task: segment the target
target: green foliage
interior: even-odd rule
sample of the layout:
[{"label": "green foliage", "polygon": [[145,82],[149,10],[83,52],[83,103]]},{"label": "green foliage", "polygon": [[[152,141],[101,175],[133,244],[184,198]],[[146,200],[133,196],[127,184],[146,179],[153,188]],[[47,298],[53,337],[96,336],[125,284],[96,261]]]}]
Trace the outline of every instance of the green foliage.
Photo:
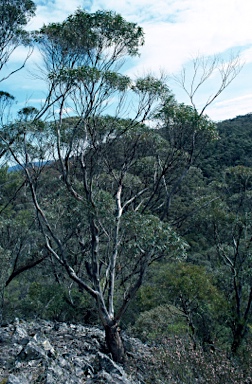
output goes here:
[{"label": "green foliage", "polygon": [[128,252],[136,257],[137,254],[143,252],[149,252],[154,259],[166,255],[166,256],[175,257],[182,259],[186,257],[187,243],[176,234],[168,224],[163,222],[156,216],[148,214],[143,215],[137,212],[131,212],[124,215],[122,230],[127,240],[125,246]]},{"label": "green foliage", "polygon": [[0,151],[0,158],[7,152],[7,148],[6,143],[3,139],[4,126],[9,122],[9,113],[11,108],[15,101],[15,100],[14,96],[8,93],[9,92],[0,91],[0,123],[1,127],[0,132],[1,132]]},{"label": "green foliage", "polygon": [[11,252],[8,250],[4,250],[0,245],[0,262],[1,266],[0,275],[0,323],[2,319],[2,314],[1,314],[3,303],[3,294],[7,277],[8,277],[11,269],[11,260],[12,262]]},{"label": "green foliage", "polygon": [[3,91],[0,91],[0,97],[1,103],[2,103],[6,102],[10,100],[14,100],[14,96],[13,96],[7,92]]},{"label": "green foliage", "polygon": [[[205,115],[199,116],[197,112],[193,107],[183,104],[178,103],[172,99],[168,99],[157,115],[157,118],[162,120],[162,134],[174,148],[186,151],[191,154],[196,150],[197,155],[201,152],[206,144],[217,138],[216,124]],[[195,147],[196,142],[197,146]]]},{"label": "green foliage", "polygon": [[71,295],[70,298],[66,288],[57,283],[45,284],[38,282],[33,282],[30,286],[27,299],[33,312],[37,317],[61,321],[83,321],[85,312],[90,304],[87,296],[75,289],[71,290]]},{"label": "green foliage", "polygon": [[86,85],[89,83],[102,83],[103,91],[104,93],[108,93],[112,91],[125,91],[129,86],[131,81],[129,77],[110,71],[99,70],[88,66],[81,66],[76,69],[72,69],[64,68],[58,72],[49,74],[48,77],[51,81],[69,84],[67,85],[77,86],[81,83],[85,83]]},{"label": "green foliage", "polygon": [[135,323],[131,330],[135,336],[139,338],[144,341],[159,341],[167,337],[177,334],[181,335],[188,332],[188,326],[184,314],[175,307],[171,305],[168,304],[164,305],[156,306],[148,311],[142,312]]},{"label": "green foliage", "polygon": [[177,308],[177,312],[183,319],[183,323],[187,323],[188,329],[193,338],[197,338],[204,344],[212,341],[217,331],[219,331],[218,322],[225,313],[227,306],[224,297],[218,290],[214,284],[214,280],[213,276],[206,272],[204,267],[184,262],[168,264],[155,264],[149,277],[148,281],[140,290],[138,297],[140,308],[144,310],[148,309],[154,313],[158,312],[157,303],[161,305],[172,305]]},{"label": "green foliage", "polygon": [[149,75],[145,77],[137,79],[136,83],[132,86],[132,89],[137,93],[142,93],[140,94],[148,93],[152,95],[158,96],[163,99],[168,98],[168,95],[170,95],[170,91],[167,85],[161,80],[157,79],[152,76]]},{"label": "green foliage", "polygon": [[[149,301],[151,301],[151,306],[153,307],[157,301],[158,296],[160,301],[164,303],[168,301],[179,302],[182,295],[187,302],[202,302],[216,303],[217,306],[216,311],[223,305],[221,297],[213,283],[213,277],[203,267],[184,262],[178,262],[176,263],[163,264],[156,263],[152,268],[152,277],[150,281],[151,283],[148,287],[148,283],[142,290],[141,294],[144,308],[146,306],[150,308],[150,304],[144,302],[145,290],[150,293],[147,296]],[[153,283],[156,285],[157,291],[153,288]]]},{"label": "green foliage", "polygon": [[[0,23],[1,27],[0,32],[0,70],[5,66],[14,50],[21,45],[27,45],[31,44],[30,34],[24,30],[24,26],[29,22],[30,18],[34,16],[36,7],[32,0],[5,0],[0,3]],[[9,77],[11,73],[6,77],[0,78],[0,82]]]},{"label": "green foliage", "polygon": [[[143,30],[135,24],[127,22],[119,15],[110,11],[101,11],[91,14],[79,9],[72,15],[67,18],[62,24],[58,23],[53,23],[43,27],[37,34],[36,38],[39,44],[46,46],[50,42],[53,50],[52,54],[57,55],[60,62],[64,64],[66,58],[79,66],[81,62],[93,66],[99,61],[104,62],[111,63],[126,55],[134,56],[138,54],[138,47],[143,44]],[[106,55],[109,55],[111,61],[106,59]],[[109,67],[104,66],[103,69],[109,69]]]},{"label": "green foliage", "polygon": [[[18,115],[21,121],[23,121],[27,122],[29,120],[33,119],[38,112],[38,111],[35,107],[31,106],[27,106],[18,111]],[[33,123],[34,125],[34,122]]]},{"label": "green foliage", "polygon": [[217,141],[207,143],[203,151],[203,155],[200,159],[201,167],[205,175],[212,179],[215,178],[219,180],[221,177],[221,171],[228,167],[233,167],[238,165],[242,165],[247,167],[251,167],[252,151],[251,153],[252,143],[252,114],[248,114],[243,116],[238,116],[233,119],[222,121],[217,124],[217,130],[219,138]]},{"label": "green foliage", "polygon": [[34,14],[36,8],[34,2],[30,0],[6,0],[2,3],[0,7],[1,23],[2,26],[7,25],[8,22],[12,24],[12,28],[16,28],[17,29],[27,24],[29,20]]},{"label": "green foliage", "polygon": [[50,278],[42,277],[39,270],[34,269],[32,275],[28,272],[24,275],[19,277],[11,282],[11,284],[5,289],[3,319],[8,322],[12,321],[17,317],[25,319],[43,318],[50,320],[78,322],[96,322],[97,318],[96,311],[91,302],[89,296],[75,288],[69,287],[69,289],[65,286],[55,282]]}]

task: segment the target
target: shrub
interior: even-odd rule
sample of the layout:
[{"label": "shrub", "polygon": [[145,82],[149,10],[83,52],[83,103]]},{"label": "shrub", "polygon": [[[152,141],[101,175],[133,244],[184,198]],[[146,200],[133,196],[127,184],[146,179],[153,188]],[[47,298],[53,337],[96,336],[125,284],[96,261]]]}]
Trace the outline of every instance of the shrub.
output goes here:
[{"label": "shrub", "polygon": [[166,304],[156,307],[148,311],[141,313],[131,330],[135,336],[139,337],[141,340],[146,341],[160,340],[164,337],[170,336],[176,334],[183,334],[188,332],[188,327],[185,320],[184,315],[178,309],[171,305]]}]

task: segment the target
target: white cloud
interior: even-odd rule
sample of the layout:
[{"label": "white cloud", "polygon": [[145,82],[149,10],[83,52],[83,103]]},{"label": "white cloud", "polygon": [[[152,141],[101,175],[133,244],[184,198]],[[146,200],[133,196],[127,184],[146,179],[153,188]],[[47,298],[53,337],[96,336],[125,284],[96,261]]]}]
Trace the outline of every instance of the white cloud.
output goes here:
[{"label": "white cloud", "polygon": [[249,33],[251,26],[252,2],[245,0],[242,3],[235,0],[212,0],[210,1],[192,0],[186,2],[187,9],[180,13],[176,23],[172,23],[163,21],[158,23],[154,20],[142,24],[146,34],[146,43],[143,49],[142,61],[145,67],[150,67],[157,70],[161,66],[172,72],[178,70],[185,61],[199,52],[206,55],[219,54],[233,47],[242,47],[252,43],[252,34]]},{"label": "white cloud", "polygon": [[32,104],[42,104],[47,100],[44,98],[30,98],[29,100],[28,98],[27,104],[31,105]]},{"label": "white cloud", "polygon": [[41,1],[35,0],[37,7],[36,15],[30,22],[28,28],[30,30],[35,30],[41,28],[43,24],[47,24],[53,22],[60,22],[64,20],[67,16],[75,11],[79,7],[83,7],[83,0],[73,0],[69,1],[61,0],[52,0],[46,1],[41,4]]},{"label": "white cloud", "polygon": [[233,98],[218,102],[217,102],[207,111],[209,116],[215,120],[222,120],[236,117],[238,115],[244,115],[252,112],[252,93],[248,94]]},{"label": "white cloud", "polygon": [[234,105],[238,103],[249,102],[252,107],[252,93],[244,95],[241,96],[226,100],[218,102],[216,102],[216,107],[220,107]]},{"label": "white cloud", "polygon": [[8,65],[16,63],[22,63],[26,60],[28,53],[29,55],[30,50],[29,48],[20,46],[21,47],[16,48],[12,54],[8,63]]},{"label": "white cloud", "polygon": [[189,5],[190,1],[186,0],[156,0],[154,3],[153,0],[120,0],[122,1],[114,0],[107,0],[106,2],[102,0],[94,0],[92,2],[91,9],[92,13],[98,9],[104,9],[113,10],[117,12],[122,14],[125,18],[135,22],[141,23],[155,19],[156,21],[160,21],[169,19],[172,21],[176,20],[181,14],[181,12],[187,10]]},{"label": "white cloud", "polygon": [[[24,63],[27,58],[27,56],[31,53],[31,49],[21,46],[17,48],[16,49],[12,54],[8,63],[8,65],[13,65],[20,64]],[[34,49],[31,56],[28,58],[27,63],[32,62],[38,64],[40,63],[42,58],[40,53],[38,49],[34,48]]]},{"label": "white cloud", "polygon": [[242,62],[246,63],[244,64],[252,63],[252,47],[249,48],[244,50],[241,54],[241,58]]}]

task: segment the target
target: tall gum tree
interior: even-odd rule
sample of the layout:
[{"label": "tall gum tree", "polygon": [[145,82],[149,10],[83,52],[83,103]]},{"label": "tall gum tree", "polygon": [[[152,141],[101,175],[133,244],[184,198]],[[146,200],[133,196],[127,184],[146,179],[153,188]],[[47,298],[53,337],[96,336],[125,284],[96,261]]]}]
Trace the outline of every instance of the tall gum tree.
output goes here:
[{"label": "tall gum tree", "polygon": [[[167,219],[171,197],[195,159],[197,143],[202,143],[213,135],[213,125],[206,117],[199,115],[196,111],[176,103],[164,80],[149,75],[132,81],[128,76],[122,75],[119,71],[126,58],[137,55],[140,47],[143,43],[143,30],[135,24],[126,22],[121,16],[111,12],[99,11],[93,14],[80,10],[70,16],[62,23],[49,24],[36,33],[34,38],[44,58],[44,65],[41,72],[48,86],[48,95],[42,110],[35,115],[34,122],[46,116],[47,122],[43,129],[31,124],[20,140],[9,148],[14,158],[23,168],[35,209],[38,223],[48,251],[78,286],[90,294],[96,302],[99,315],[105,330],[107,345],[115,361],[123,361],[124,349],[119,330],[119,324],[130,302],[142,284],[147,268],[152,262],[163,258],[184,257],[186,245],[169,226]],[[46,182],[48,189],[44,185],[49,169],[54,169],[54,179]],[[37,167],[34,161],[49,160],[47,167]],[[153,118],[156,123],[156,130],[145,124]],[[54,188],[50,189],[50,181],[54,181]],[[66,118],[68,110],[74,115]]]},{"label": "tall gum tree", "polygon": [[[147,186],[141,178],[133,173],[132,168],[139,156],[139,147],[145,143],[161,139],[142,123],[152,116],[163,101],[171,94],[164,82],[149,76],[134,81],[118,72],[126,57],[137,55],[139,47],[143,44],[143,30],[135,24],[126,22],[122,17],[111,12],[98,12],[91,14],[79,10],[62,23],[45,26],[34,36],[45,60],[44,72],[48,86],[48,96],[44,106],[36,118],[46,114],[50,116],[46,132],[33,129],[23,133],[23,147],[16,145],[11,148],[12,154],[19,163],[24,165],[24,170],[31,189],[31,194],[37,214],[37,218],[46,243],[46,247],[76,283],[96,300],[99,315],[105,330],[107,344],[115,360],[122,361],[124,353],[118,325],[129,303],[142,283],[147,267],[153,260],[167,256],[173,251],[180,249],[184,253],[184,245],[168,225],[150,212],[143,214],[143,208],[150,199],[148,195],[154,185]],[[42,196],[40,180],[41,170],[31,165],[40,152],[54,160],[53,167],[57,169],[58,189],[48,202],[48,196]],[[63,119],[64,113],[69,107],[73,110],[74,117]],[[113,117],[105,116],[106,107],[112,104]]]}]

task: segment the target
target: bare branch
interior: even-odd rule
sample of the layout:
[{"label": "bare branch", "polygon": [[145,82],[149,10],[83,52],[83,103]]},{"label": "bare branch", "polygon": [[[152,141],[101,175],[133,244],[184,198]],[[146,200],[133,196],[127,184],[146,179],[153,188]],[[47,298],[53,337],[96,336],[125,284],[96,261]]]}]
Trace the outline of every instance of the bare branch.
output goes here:
[{"label": "bare branch", "polygon": [[[215,100],[229,85],[238,75],[242,69],[243,65],[240,60],[240,56],[231,56],[229,60],[226,62],[217,56],[211,57],[213,58],[203,56],[194,58],[192,61],[193,72],[191,76],[189,73],[189,68],[183,68],[180,74],[172,77],[178,85],[183,89],[189,98],[191,104],[201,117],[205,112],[205,111]],[[195,99],[198,93],[208,80],[210,81],[213,76],[219,76],[219,84],[216,90],[211,94],[209,96],[202,107],[198,110],[197,104]]]}]

